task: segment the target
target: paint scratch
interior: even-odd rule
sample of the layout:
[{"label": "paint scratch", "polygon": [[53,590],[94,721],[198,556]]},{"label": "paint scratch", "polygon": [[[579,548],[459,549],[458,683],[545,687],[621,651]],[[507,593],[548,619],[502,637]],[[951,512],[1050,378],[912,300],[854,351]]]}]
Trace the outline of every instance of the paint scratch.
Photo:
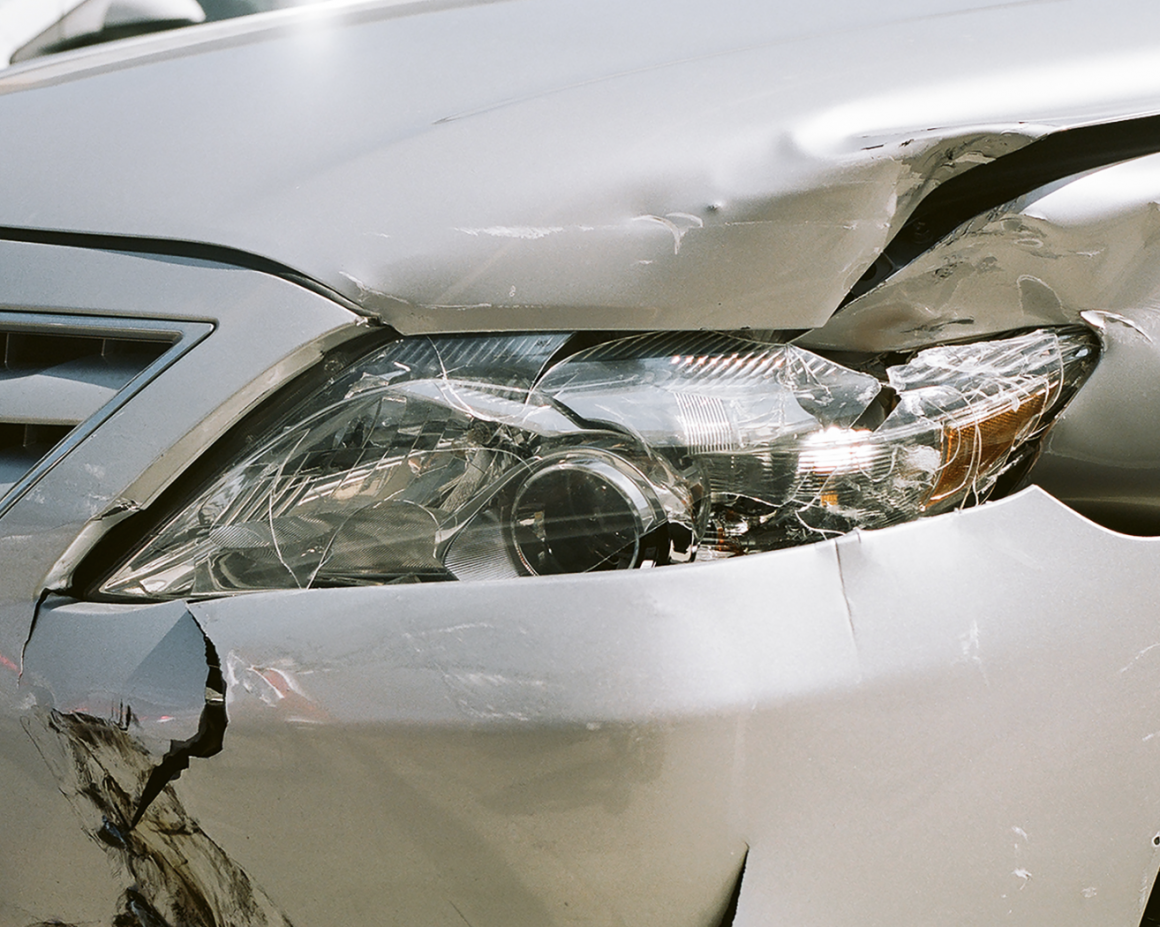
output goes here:
[{"label": "paint scratch", "polygon": [[674,240],[674,255],[679,254],[683,237],[692,228],[703,228],[704,224],[700,218],[692,214],[680,212],[672,212],[663,217],[649,214],[634,217],[633,221],[644,221],[657,223],[669,230]]}]

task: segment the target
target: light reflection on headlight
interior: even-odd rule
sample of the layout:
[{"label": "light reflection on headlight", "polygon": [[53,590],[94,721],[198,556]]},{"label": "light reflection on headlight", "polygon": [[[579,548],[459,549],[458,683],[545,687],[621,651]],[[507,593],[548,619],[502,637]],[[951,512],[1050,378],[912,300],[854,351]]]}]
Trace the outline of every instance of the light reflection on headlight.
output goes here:
[{"label": "light reflection on headlight", "polygon": [[928,348],[870,375],[788,344],[770,344],[719,333],[662,333],[616,339],[567,355],[568,335],[450,336],[398,340],[355,364],[284,418],[283,425],[167,522],[99,587],[117,597],[183,597],[251,590],[443,579],[477,579],[626,568],[717,558],[813,541],[857,528],[881,527],[982,499],[1023,458],[1096,361],[1095,340],[1085,329],[1039,330],[984,342]]}]

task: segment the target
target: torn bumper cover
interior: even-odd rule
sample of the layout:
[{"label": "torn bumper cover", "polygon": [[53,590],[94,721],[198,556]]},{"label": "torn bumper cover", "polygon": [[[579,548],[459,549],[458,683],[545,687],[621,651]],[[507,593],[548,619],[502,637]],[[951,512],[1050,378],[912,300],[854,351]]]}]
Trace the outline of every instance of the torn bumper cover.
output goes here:
[{"label": "torn bumper cover", "polygon": [[[305,921],[357,915],[369,903],[398,923],[584,923],[709,924],[721,913],[749,847],[737,924],[763,924],[774,909],[794,923],[895,924],[966,916],[1041,924],[1069,922],[1080,909],[1106,923],[1130,922],[1140,914],[1139,875],[1151,859],[1160,806],[1133,772],[1149,755],[1160,704],[1150,668],[1156,657],[1150,590],[1133,579],[1151,568],[1156,542],[1111,535],[1034,489],[985,507],[805,547],[686,569],[487,582],[270,593],[189,603],[188,610],[220,652],[229,692],[227,750],[190,770],[176,786],[188,814],[270,897]],[[1110,622],[1093,571],[1121,589],[1118,615]],[[1117,719],[1104,729],[1067,721],[1094,713]],[[47,608],[77,617],[100,607],[77,603]],[[1136,786],[1092,792],[1092,778]],[[141,606],[141,615],[180,604]]]}]

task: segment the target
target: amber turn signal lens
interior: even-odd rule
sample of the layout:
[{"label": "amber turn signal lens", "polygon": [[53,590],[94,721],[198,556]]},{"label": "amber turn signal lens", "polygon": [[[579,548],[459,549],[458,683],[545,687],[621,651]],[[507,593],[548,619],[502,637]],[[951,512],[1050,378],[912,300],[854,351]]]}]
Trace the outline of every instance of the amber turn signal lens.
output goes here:
[{"label": "amber turn signal lens", "polygon": [[943,463],[935,486],[924,509],[969,489],[979,476],[993,472],[1007,454],[1038,430],[1043,413],[1047,406],[1048,390],[1043,388],[1029,395],[1014,407],[1009,405],[995,414],[961,424],[949,425],[944,428],[943,451]]}]

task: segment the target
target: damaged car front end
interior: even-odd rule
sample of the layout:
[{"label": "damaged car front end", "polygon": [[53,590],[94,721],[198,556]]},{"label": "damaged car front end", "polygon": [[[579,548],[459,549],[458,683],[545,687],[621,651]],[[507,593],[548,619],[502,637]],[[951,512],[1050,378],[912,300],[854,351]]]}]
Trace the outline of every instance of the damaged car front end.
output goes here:
[{"label": "damaged car front end", "polygon": [[[1160,923],[1160,781],[1160,636],[1153,589],[1160,531],[1160,235],[1160,13],[1144,4],[946,2],[774,9],[738,0],[708,12],[657,3],[356,2],[207,24],[34,59],[0,72],[0,480],[0,767],[8,844],[0,875],[2,924],[675,924]],[[1037,34],[1017,54],[984,36]]]}]

